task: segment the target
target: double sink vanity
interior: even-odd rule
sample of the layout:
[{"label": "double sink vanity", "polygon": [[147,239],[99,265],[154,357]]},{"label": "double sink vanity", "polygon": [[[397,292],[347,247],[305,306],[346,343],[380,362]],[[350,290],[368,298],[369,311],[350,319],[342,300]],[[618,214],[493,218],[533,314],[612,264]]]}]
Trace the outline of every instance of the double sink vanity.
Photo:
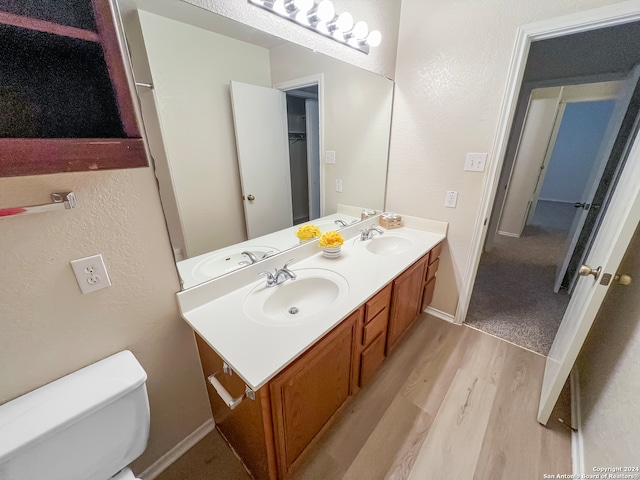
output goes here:
[{"label": "double sink vanity", "polygon": [[[312,241],[242,268],[177,294],[182,316],[194,329],[216,426],[257,480],[290,478],[306,448],[341,407],[371,380],[386,357],[391,354],[413,321],[431,302],[442,243],[446,235],[446,223],[404,216],[404,227],[388,230],[379,226],[379,216],[340,229],[345,241],[339,258],[324,258],[316,242]],[[267,273],[283,271],[275,285],[267,285]]]}]

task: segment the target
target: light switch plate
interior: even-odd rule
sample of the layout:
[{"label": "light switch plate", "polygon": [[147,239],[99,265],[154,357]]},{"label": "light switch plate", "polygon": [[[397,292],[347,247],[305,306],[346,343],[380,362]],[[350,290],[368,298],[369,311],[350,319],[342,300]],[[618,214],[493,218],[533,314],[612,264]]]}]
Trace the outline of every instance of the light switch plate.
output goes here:
[{"label": "light switch plate", "polygon": [[325,163],[328,164],[335,164],[336,162],[336,152],[334,151],[326,151],[325,154]]},{"label": "light switch plate", "polygon": [[487,158],[487,153],[467,153],[466,157],[464,171],[484,171],[485,165]]},{"label": "light switch plate", "polygon": [[80,288],[83,294],[90,293],[108,287],[111,283],[101,254],[74,260],[70,262]]}]

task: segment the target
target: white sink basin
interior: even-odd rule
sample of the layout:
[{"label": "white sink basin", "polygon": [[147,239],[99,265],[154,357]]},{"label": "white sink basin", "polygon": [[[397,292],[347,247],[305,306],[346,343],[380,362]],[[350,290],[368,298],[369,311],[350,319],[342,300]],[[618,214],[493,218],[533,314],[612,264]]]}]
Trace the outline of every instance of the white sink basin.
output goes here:
[{"label": "white sink basin", "polygon": [[404,253],[410,249],[413,243],[408,239],[403,237],[384,235],[385,236],[374,237],[373,239],[364,241],[367,249],[374,254],[386,256],[397,255]]},{"label": "white sink basin", "polygon": [[267,287],[266,282],[262,282],[251,291],[245,299],[243,307],[244,313],[252,320],[263,325],[274,326],[292,326],[310,322],[322,318],[327,311],[335,307],[345,300],[349,291],[349,286],[347,280],[339,274],[326,269],[302,269],[293,271],[298,277],[294,280],[288,280],[277,286]]},{"label": "white sink basin", "polygon": [[260,260],[266,254],[274,254],[280,251],[275,248],[267,246],[252,246],[237,250],[225,251],[225,252],[208,256],[194,266],[192,270],[192,276],[196,279],[205,281],[209,279],[238,269],[251,264],[251,260],[247,256],[242,254],[243,251],[248,251],[254,254]]}]

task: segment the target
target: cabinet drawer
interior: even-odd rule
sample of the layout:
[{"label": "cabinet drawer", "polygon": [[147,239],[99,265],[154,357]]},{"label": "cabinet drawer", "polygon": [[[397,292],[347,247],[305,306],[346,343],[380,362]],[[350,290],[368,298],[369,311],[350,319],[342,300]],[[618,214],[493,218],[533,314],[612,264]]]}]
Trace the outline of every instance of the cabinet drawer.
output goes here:
[{"label": "cabinet drawer", "polygon": [[426,276],[425,281],[428,282],[435,278],[435,276],[439,266],[439,258],[437,258],[433,263],[429,264],[426,274]]},{"label": "cabinet drawer", "polygon": [[437,245],[430,251],[430,255],[429,264],[433,263],[440,256],[443,244],[443,242],[442,242]]},{"label": "cabinet drawer", "polygon": [[362,345],[366,346],[370,344],[372,340],[382,333],[386,338],[386,333],[388,321],[389,313],[389,308],[385,308],[377,314],[369,323],[365,324],[363,328]]},{"label": "cabinet drawer", "polygon": [[390,284],[385,287],[366,303],[365,313],[365,317],[364,322],[367,323],[371,321],[375,317],[386,307],[390,304],[392,285]]},{"label": "cabinet drawer", "polygon": [[385,359],[385,335],[379,335],[371,344],[369,347],[364,350],[361,356],[360,385],[362,387],[368,383]]}]

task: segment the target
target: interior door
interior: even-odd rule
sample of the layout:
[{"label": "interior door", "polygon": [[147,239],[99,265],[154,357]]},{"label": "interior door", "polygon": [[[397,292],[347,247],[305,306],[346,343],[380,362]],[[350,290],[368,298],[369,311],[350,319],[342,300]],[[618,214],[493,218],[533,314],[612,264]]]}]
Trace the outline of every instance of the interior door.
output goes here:
[{"label": "interior door", "polygon": [[637,124],[629,154],[618,176],[616,188],[610,198],[585,263],[594,272],[579,279],[555,338],[546,362],[538,414],[538,422],[546,424],[602,302],[640,219],[640,184],[637,180],[640,176],[640,142],[637,140]]},{"label": "interior door", "polygon": [[286,94],[279,90],[232,81],[231,86],[231,96],[245,217],[248,238],[250,239],[292,226],[293,222],[287,124]]},{"label": "interior door", "polygon": [[604,138],[584,192],[580,202],[583,207],[577,208],[565,246],[562,262],[557,266],[554,287],[554,293],[559,291],[577,245],[583,228],[604,171],[616,141],[618,132],[621,126],[640,76],[640,68],[636,67],[627,78],[621,91],[621,96],[617,99],[605,133]]}]

